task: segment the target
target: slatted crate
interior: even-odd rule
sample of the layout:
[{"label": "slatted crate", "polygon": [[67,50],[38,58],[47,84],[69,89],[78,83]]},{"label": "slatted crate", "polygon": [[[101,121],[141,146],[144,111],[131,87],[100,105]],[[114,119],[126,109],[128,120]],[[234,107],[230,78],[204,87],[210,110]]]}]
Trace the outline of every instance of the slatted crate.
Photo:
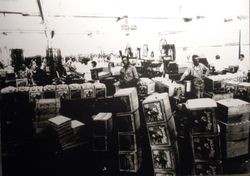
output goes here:
[{"label": "slatted crate", "polygon": [[137,92],[136,88],[126,88],[124,89],[119,89],[114,95],[114,103],[113,101],[114,110],[117,114],[130,113],[135,112],[139,107],[138,95]]},{"label": "slatted crate", "polygon": [[54,85],[47,85],[43,87],[43,98],[56,98],[56,86]]},{"label": "slatted crate", "polygon": [[132,113],[116,114],[113,120],[114,120],[114,124],[119,132],[136,132],[140,127],[140,117],[139,112],[137,109],[136,111]]},{"label": "slatted crate", "polygon": [[136,173],[140,169],[142,161],[142,153],[141,148],[137,148],[139,149],[137,151],[129,152],[119,152],[118,156],[119,164],[119,171],[125,172],[129,172]]},{"label": "slatted crate", "polygon": [[137,150],[137,143],[138,145],[137,139],[135,133],[118,133],[118,148],[119,152],[138,151]]},{"label": "slatted crate", "polygon": [[42,99],[43,97],[43,87],[41,86],[32,86],[34,87],[30,87],[29,94],[29,101],[32,102],[33,102],[37,99]]},{"label": "slatted crate", "polygon": [[106,85],[102,83],[96,83],[98,82],[94,83],[93,85],[95,88],[96,98],[105,98],[107,94],[107,90]]},{"label": "slatted crate", "polygon": [[250,123],[247,119],[247,121],[245,121],[237,123],[229,123],[219,122],[219,123],[221,130],[221,142],[223,158],[225,159],[230,158],[232,158],[248,154],[249,148],[249,131]]},{"label": "slatted crate", "polygon": [[94,85],[91,83],[83,83],[82,85],[81,83],[82,93],[82,99],[89,99],[94,98],[96,97],[96,93]]},{"label": "slatted crate", "polygon": [[217,101],[218,108],[217,109],[217,116],[220,121],[228,123],[232,123],[244,121],[249,120],[250,108],[250,103],[247,102],[239,99],[227,99],[223,100]]},{"label": "slatted crate", "polygon": [[140,78],[140,80],[138,84],[138,94],[143,96],[153,94],[151,93],[155,92],[155,82],[154,82],[148,78]]},{"label": "slatted crate", "polygon": [[157,93],[149,96],[142,102],[144,115],[145,116],[145,120],[147,124],[152,124],[161,122],[165,122],[172,117],[172,113],[169,100],[168,93]]},{"label": "slatted crate", "polygon": [[59,84],[61,85],[56,85],[56,97],[61,99],[64,100],[69,100],[70,98],[70,93],[68,85],[64,84]]},{"label": "slatted crate", "polygon": [[193,175],[218,175],[222,174],[222,164],[220,160],[219,160],[215,162],[198,162],[193,164]]},{"label": "slatted crate", "polygon": [[72,100],[81,99],[82,97],[82,93],[81,84],[69,84],[70,99]]},{"label": "slatted crate", "polygon": [[112,132],[113,128],[112,113],[107,113],[102,112],[98,113],[95,117],[94,115],[93,121],[94,119],[93,128],[93,136],[106,136],[110,134]]},{"label": "slatted crate", "polygon": [[185,103],[185,107],[186,107],[190,123],[190,128],[191,132],[193,135],[198,134],[212,134],[212,133],[216,134],[217,132],[217,123],[216,118],[215,109],[217,106],[216,102],[212,99],[208,98],[202,98],[198,99],[193,99],[189,100]]},{"label": "slatted crate", "polygon": [[151,150],[153,165],[154,172],[156,172],[175,171],[176,167],[176,150],[172,147],[164,146],[160,146],[162,147],[152,147]]},{"label": "slatted crate", "polygon": [[172,144],[174,144],[176,140],[176,129],[171,129],[171,127],[166,124],[168,123],[159,123],[161,124],[147,125],[149,141],[151,146],[172,146]]},{"label": "slatted crate", "polygon": [[212,161],[216,161],[221,159],[220,140],[218,135],[195,135],[197,136],[191,135],[191,140],[193,156],[194,162],[203,162]]}]

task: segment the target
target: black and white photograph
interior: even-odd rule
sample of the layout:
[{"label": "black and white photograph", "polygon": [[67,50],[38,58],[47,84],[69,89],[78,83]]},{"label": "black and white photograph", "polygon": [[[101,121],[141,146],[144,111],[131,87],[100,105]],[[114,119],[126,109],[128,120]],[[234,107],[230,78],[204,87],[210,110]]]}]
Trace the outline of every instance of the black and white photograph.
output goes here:
[{"label": "black and white photograph", "polygon": [[250,175],[250,29],[250,0],[244,0],[36,0],[0,0],[0,176],[32,175],[37,176],[170,176],[209,175]]}]

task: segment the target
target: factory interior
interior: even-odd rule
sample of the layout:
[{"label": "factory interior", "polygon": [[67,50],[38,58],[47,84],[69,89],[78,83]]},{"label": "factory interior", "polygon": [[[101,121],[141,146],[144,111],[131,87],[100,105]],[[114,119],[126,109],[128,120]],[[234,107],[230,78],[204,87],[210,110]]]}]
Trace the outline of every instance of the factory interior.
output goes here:
[{"label": "factory interior", "polygon": [[250,175],[250,151],[249,147],[250,123],[250,56],[249,27],[250,5],[249,0],[160,0],[156,1],[152,0],[103,0],[0,0],[0,158],[0,175],[7,176],[27,175],[44,176],[151,176],[208,175]]}]

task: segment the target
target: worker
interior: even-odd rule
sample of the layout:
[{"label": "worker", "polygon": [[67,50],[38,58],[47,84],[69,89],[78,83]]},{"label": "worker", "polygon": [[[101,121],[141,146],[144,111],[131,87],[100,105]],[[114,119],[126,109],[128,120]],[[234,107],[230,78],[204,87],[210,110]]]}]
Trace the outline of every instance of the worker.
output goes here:
[{"label": "worker", "polygon": [[120,71],[120,83],[119,87],[121,88],[136,87],[139,80],[139,77],[137,72],[136,67],[135,67],[131,65],[130,66],[129,58],[127,56],[123,56],[122,59],[123,67]]},{"label": "worker", "polygon": [[193,63],[192,66],[188,67],[181,77],[180,82],[181,82],[185,79],[189,77],[192,81],[192,93],[190,97],[191,98],[202,98],[203,96],[205,86],[204,82],[204,78],[209,74],[209,70],[204,64],[200,63],[199,62],[199,56],[197,55],[193,55],[192,58]]}]

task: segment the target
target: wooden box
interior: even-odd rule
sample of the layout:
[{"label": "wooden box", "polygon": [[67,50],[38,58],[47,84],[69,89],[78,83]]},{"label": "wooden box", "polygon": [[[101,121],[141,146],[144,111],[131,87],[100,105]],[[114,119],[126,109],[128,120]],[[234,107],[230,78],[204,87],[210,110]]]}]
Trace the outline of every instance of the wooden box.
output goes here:
[{"label": "wooden box", "polygon": [[215,109],[217,106],[216,102],[212,99],[208,98],[202,98],[198,99],[194,99],[188,100],[187,101],[185,104],[185,105],[188,111],[188,114],[190,122],[190,126],[192,134],[206,134],[217,133],[217,124],[215,114]]},{"label": "wooden box", "polygon": [[16,79],[16,85],[17,89],[19,87],[24,87],[28,86],[28,82],[27,78],[23,78],[25,79]]},{"label": "wooden box", "polygon": [[138,94],[141,95],[148,95],[153,93],[154,91],[155,93],[155,81],[154,83],[151,79],[147,78],[140,78],[138,89]]},{"label": "wooden box", "polygon": [[135,152],[119,152],[119,171],[130,172],[134,172],[132,173],[138,172],[139,168],[140,170],[142,159],[142,154],[141,149],[139,149]]},{"label": "wooden box", "polygon": [[30,87],[29,94],[29,98],[30,102],[36,101],[34,100],[36,99],[42,99],[43,97],[43,87],[41,86],[32,86],[34,87]]},{"label": "wooden box", "polygon": [[93,136],[107,136],[111,131],[112,133],[113,128],[112,115],[112,113],[98,113],[93,119],[94,123],[93,121]]},{"label": "wooden box", "polygon": [[142,103],[143,104],[143,108],[145,119],[147,124],[154,123],[163,122],[169,120],[172,115],[172,113],[169,100],[168,93],[157,93],[152,95],[151,95],[145,99]]},{"label": "wooden box", "polygon": [[250,108],[250,103],[247,102],[239,99],[227,99],[223,100],[217,101],[218,108],[217,109],[217,115],[218,119],[224,122],[230,123],[239,122],[247,120],[249,120]]},{"label": "wooden box", "polygon": [[232,158],[240,156],[247,155],[249,151],[249,138],[250,137],[239,140],[225,141],[225,139],[222,139],[222,150],[223,158]]},{"label": "wooden box", "polygon": [[125,113],[132,112],[136,111],[139,107],[139,104],[137,92],[136,88],[128,88],[124,89],[119,89],[114,95],[114,111],[118,113]]},{"label": "wooden box", "polygon": [[118,114],[117,114],[113,120],[114,120],[114,123],[119,133],[120,132],[136,132],[140,127],[140,117],[139,112],[137,109],[136,111],[132,113]]},{"label": "wooden box", "polygon": [[204,81],[205,81],[205,90],[209,92],[213,92],[214,90],[218,90],[222,88],[222,84],[221,82],[222,80],[220,76],[218,75],[219,76],[215,75],[217,76],[210,76],[206,77]]},{"label": "wooden box", "polygon": [[236,94],[237,99],[238,98],[249,102],[250,100],[250,83],[246,82],[241,82],[243,83],[239,83],[238,86]]},{"label": "wooden box", "polygon": [[56,89],[56,86],[54,85],[47,85],[43,87],[43,98],[56,98],[56,91],[55,93]]},{"label": "wooden box", "polygon": [[123,133],[118,133],[118,140],[119,152],[135,151],[137,151],[137,145],[136,136],[135,134]]},{"label": "wooden box", "polygon": [[193,174],[196,175],[218,175],[222,174],[222,165],[220,160],[213,162],[203,162],[193,163]]},{"label": "wooden box", "polygon": [[36,107],[35,107],[37,115],[41,118],[44,116],[46,117],[44,118],[51,117],[50,115],[49,117],[50,113],[52,116],[57,114],[58,114],[61,106],[60,99],[39,99],[37,100],[36,101]]},{"label": "wooden box", "polygon": [[237,81],[226,81],[225,84],[225,91],[231,93],[235,94],[236,93],[239,82]]},{"label": "wooden box", "polygon": [[107,92],[106,87],[106,85],[102,83],[95,83],[93,84],[95,88],[96,98],[105,98],[107,93],[105,92]]},{"label": "wooden box", "polygon": [[191,141],[193,153],[193,157],[195,162],[209,161],[213,160],[213,161],[217,160],[221,158],[220,153],[220,143],[219,136],[217,135],[198,135],[196,136],[191,136]]},{"label": "wooden box", "polygon": [[77,99],[81,99],[82,97],[82,92],[81,85],[79,84],[70,84],[69,87],[70,95],[70,99],[74,100]]},{"label": "wooden box", "polygon": [[148,125],[148,131],[149,141],[151,146],[160,146],[162,145],[171,146],[172,143],[174,143],[174,141],[172,141],[172,138],[169,133],[167,124],[165,123],[161,123],[163,124],[152,125]]},{"label": "wooden box", "polygon": [[61,85],[56,85],[56,96],[57,98],[61,98],[63,100],[68,100],[70,99],[70,95],[69,86],[64,84],[59,84]]},{"label": "wooden box", "polygon": [[176,166],[176,162],[175,164],[176,159],[175,157],[176,155],[174,150],[170,147],[162,146],[164,147],[156,147],[151,149],[152,154],[153,168],[155,172],[158,172],[170,170],[175,170]]},{"label": "wooden box", "polygon": [[221,136],[227,141],[239,140],[244,139],[249,137],[249,133],[250,121],[246,120],[248,121],[244,121],[236,123],[226,123],[219,121],[219,123],[221,131]]},{"label": "wooden box", "polygon": [[82,85],[81,83],[82,91],[82,99],[84,99],[95,98],[96,96],[95,88],[93,84],[91,83],[83,83]]}]

